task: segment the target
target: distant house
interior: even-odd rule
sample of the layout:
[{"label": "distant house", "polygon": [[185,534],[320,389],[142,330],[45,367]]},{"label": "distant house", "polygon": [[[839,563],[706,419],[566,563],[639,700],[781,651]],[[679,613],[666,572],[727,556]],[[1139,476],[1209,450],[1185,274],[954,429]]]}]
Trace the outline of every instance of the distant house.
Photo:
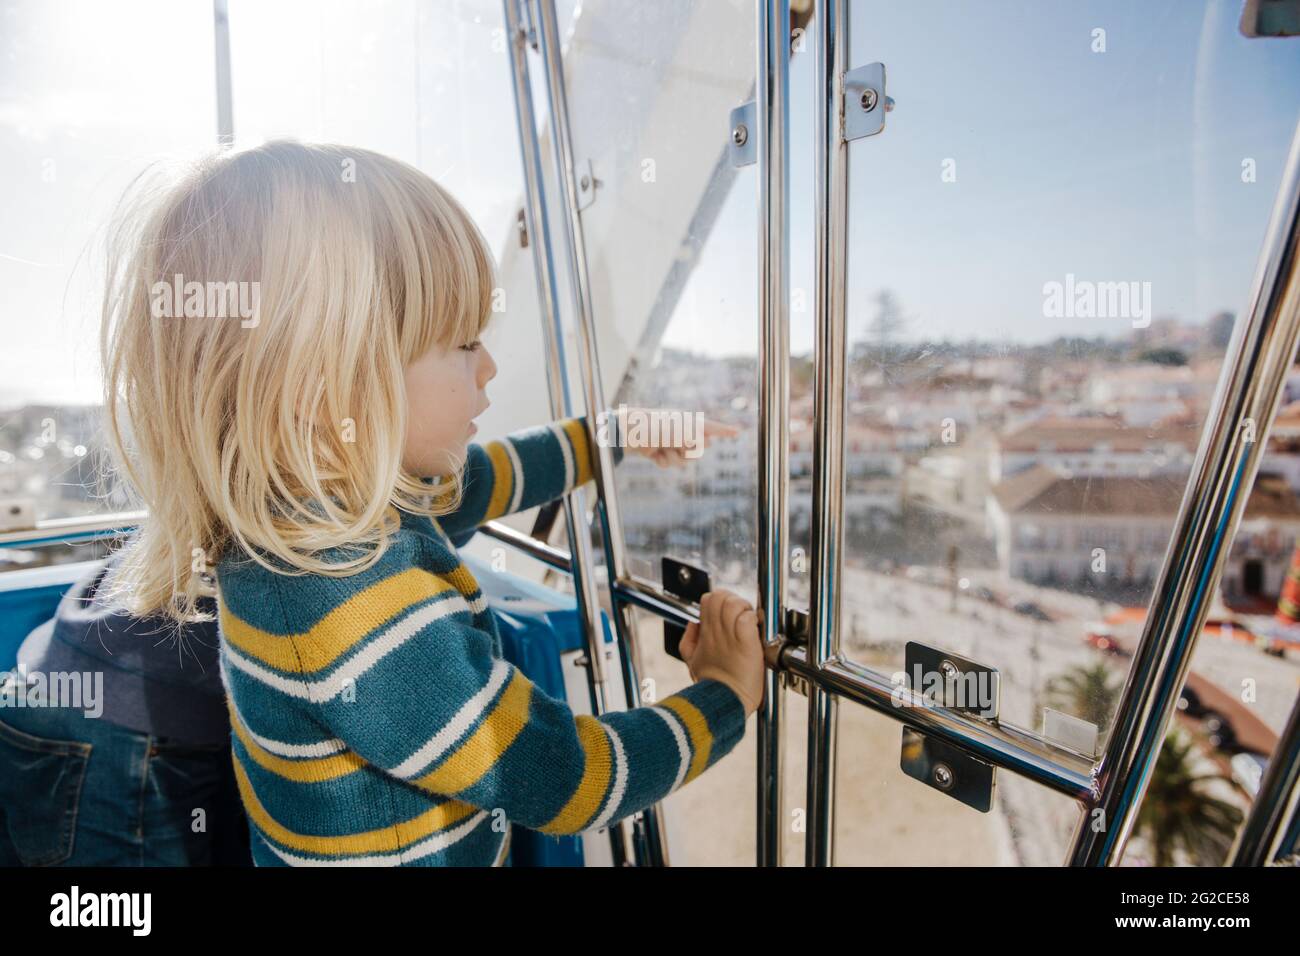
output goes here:
[{"label": "distant house", "polygon": [[1072,418],[1051,418],[1029,423],[999,437],[989,459],[990,481],[997,483],[1040,464],[1077,475],[1098,476],[1146,476],[1163,473],[1186,473],[1190,470],[1200,435],[1200,426],[1191,424],[1171,424],[1147,427],[1133,427],[1111,417],[1095,416]]},{"label": "distant house", "polygon": [[[1161,567],[1184,490],[1184,476],[1159,473],[1146,478],[1070,474],[1039,464],[997,484],[987,500],[987,514],[1001,569],[1008,576],[1036,583],[1068,587],[1096,581],[1096,576],[1105,575],[1107,583],[1142,586],[1153,585]],[[1262,475],[1253,489],[1223,577],[1223,589],[1228,595],[1276,597],[1297,535],[1300,531],[1300,500],[1282,479]]]}]

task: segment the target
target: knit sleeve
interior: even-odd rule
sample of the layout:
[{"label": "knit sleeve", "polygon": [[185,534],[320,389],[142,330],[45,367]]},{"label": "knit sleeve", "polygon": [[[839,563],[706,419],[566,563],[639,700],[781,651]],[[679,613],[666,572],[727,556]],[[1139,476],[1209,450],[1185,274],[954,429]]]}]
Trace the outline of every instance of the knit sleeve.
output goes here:
[{"label": "knit sleeve", "polygon": [[[592,479],[594,472],[594,455],[585,418],[572,418],[514,433],[504,438],[469,446],[463,480],[462,500],[457,510],[438,519],[441,525],[454,540],[488,521],[540,505],[560,497]],[[610,442],[616,463],[623,457],[616,416],[610,415],[602,421],[596,440]]]},{"label": "knit sleeve", "polygon": [[[491,655],[491,635],[471,625],[467,604],[455,594],[431,592],[396,628],[354,645],[344,660],[328,673],[308,675],[319,722],[367,763],[408,784],[492,811],[500,810],[508,820],[552,835],[597,830],[653,804],[692,780],[733,749],[745,733],[746,717],[741,699],[724,683],[711,679],[700,681],[652,705],[596,717],[574,713],[564,701],[547,695],[510,664]],[[319,648],[300,647],[299,661],[321,661]]]}]

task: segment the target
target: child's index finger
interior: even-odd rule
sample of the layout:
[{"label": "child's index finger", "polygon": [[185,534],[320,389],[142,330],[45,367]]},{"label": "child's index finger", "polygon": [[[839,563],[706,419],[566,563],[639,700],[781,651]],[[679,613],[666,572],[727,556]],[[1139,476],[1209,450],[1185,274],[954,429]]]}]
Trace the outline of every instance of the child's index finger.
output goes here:
[{"label": "child's index finger", "polygon": [[709,419],[704,419],[703,424],[703,433],[705,437],[735,437],[739,435],[741,431],[739,427],[722,422]]}]

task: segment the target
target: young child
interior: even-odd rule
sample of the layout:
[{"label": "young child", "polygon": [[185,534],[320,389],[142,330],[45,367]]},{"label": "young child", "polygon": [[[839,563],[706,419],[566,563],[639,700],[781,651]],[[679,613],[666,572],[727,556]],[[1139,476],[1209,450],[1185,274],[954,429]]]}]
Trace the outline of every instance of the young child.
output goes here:
[{"label": "young child", "polygon": [[764,692],[764,659],[754,610],[726,591],[707,596],[681,647],[695,683],[653,705],[597,717],[575,714],[504,661],[494,620],[455,548],[483,522],[550,501],[591,479],[593,465],[586,421],[573,419],[480,445],[469,443],[496,367],[479,338],[490,312],[494,278],[491,252],[464,209],[434,181],[408,165],[366,150],[279,141],[210,158],[141,209],[128,204],[112,253],[104,322],[108,432],[150,516],[105,587],[125,608],[190,620],[215,577],[222,670],[231,714],[234,767],[260,865],[490,865],[506,859],[508,821],[555,835],[597,830],[649,806],[693,779],[735,747]]}]

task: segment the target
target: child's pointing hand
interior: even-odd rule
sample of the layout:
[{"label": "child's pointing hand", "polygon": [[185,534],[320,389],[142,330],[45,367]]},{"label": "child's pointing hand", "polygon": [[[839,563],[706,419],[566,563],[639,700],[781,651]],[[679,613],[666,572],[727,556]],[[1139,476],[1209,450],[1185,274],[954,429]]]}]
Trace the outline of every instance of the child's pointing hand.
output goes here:
[{"label": "child's pointing hand", "polygon": [[654,462],[661,467],[681,467],[688,461],[700,458],[707,447],[719,438],[733,438],[740,434],[740,428],[705,418],[703,414],[664,409],[653,409],[621,407],[619,411],[619,426],[623,445],[630,451]]}]

